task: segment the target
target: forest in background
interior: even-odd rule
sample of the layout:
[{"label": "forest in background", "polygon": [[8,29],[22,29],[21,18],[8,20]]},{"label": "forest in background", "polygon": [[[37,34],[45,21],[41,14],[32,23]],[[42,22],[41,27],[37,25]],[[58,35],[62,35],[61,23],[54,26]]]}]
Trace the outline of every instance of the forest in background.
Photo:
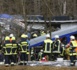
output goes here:
[{"label": "forest in background", "polygon": [[23,12],[23,4],[24,2],[25,11],[26,15],[40,15],[49,16],[47,17],[52,16],[63,16],[61,15],[71,16],[75,18],[76,18],[77,14],[77,0],[0,0],[0,13],[15,14],[22,14]]}]

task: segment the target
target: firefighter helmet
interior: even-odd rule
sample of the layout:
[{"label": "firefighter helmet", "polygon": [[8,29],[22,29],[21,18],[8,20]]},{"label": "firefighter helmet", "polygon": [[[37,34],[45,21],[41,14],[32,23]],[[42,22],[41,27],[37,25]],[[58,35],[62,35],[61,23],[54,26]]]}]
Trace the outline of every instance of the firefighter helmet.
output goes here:
[{"label": "firefighter helmet", "polygon": [[22,34],[21,37],[22,38],[26,38],[29,37],[25,34]]},{"label": "firefighter helmet", "polygon": [[6,35],[5,40],[10,40],[9,36],[7,36]]}]

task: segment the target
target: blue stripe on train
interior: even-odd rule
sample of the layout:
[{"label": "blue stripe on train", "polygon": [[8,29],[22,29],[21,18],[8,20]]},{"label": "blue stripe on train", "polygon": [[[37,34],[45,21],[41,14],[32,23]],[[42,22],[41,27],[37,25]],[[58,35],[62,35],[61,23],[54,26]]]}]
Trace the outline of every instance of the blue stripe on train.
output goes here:
[{"label": "blue stripe on train", "polygon": [[[66,37],[67,42],[68,44],[70,40],[70,36],[74,34],[77,34],[77,31],[73,32],[60,36],[60,38]],[[36,47],[42,45],[43,44],[43,40],[42,42],[36,43],[38,44],[30,45],[30,49],[32,47]],[[54,38],[51,39],[54,40]]]}]

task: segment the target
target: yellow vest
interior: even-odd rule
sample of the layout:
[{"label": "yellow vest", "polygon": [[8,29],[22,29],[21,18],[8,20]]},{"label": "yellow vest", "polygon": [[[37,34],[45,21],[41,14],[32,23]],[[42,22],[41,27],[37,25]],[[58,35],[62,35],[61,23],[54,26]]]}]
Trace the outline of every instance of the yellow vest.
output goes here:
[{"label": "yellow vest", "polygon": [[52,50],[51,46],[52,48],[52,40],[48,39],[44,40],[45,45],[44,48],[44,53],[51,53],[51,48]]},{"label": "yellow vest", "polygon": [[75,41],[71,41],[71,42],[75,48],[76,46],[77,48],[77,42]]},{"label": "yellow vest", "polygon": [[71,53],[70,51],[70,56],[73,55],[77,55],[77,51],[76,50],[77,46],[77,42],[74,40],[75,41],[71,41],[72,45],[70,48],[70,50],[73,49]]},{"label": "yellow vest", "polygon": [[21,42],[21,52],[23,53],[27,53],[28,48],[28,44],[25,40],[24,42]]},{"label": "yellow vest", "polygon": [[12,45],[13,44],[9,43],[4,45],[6,46],[4,47],[5,51],[4,55],[12,55]]},{"label": "yellow vest", "polygon": [[13,45],[12,48],[12,54],[17,54],[17,44],[11,44]]}]

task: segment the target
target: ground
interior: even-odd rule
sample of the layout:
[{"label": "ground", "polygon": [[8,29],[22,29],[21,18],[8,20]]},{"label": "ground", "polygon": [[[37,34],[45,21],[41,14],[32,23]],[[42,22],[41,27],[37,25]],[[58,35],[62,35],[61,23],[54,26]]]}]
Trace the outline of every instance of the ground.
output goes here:
[{"label": "ground", "polygon": [[12,66],[6,67],[4,66],[0,66],[0,70],[77,70],[77,67],[57,67],[45,66]]}]

